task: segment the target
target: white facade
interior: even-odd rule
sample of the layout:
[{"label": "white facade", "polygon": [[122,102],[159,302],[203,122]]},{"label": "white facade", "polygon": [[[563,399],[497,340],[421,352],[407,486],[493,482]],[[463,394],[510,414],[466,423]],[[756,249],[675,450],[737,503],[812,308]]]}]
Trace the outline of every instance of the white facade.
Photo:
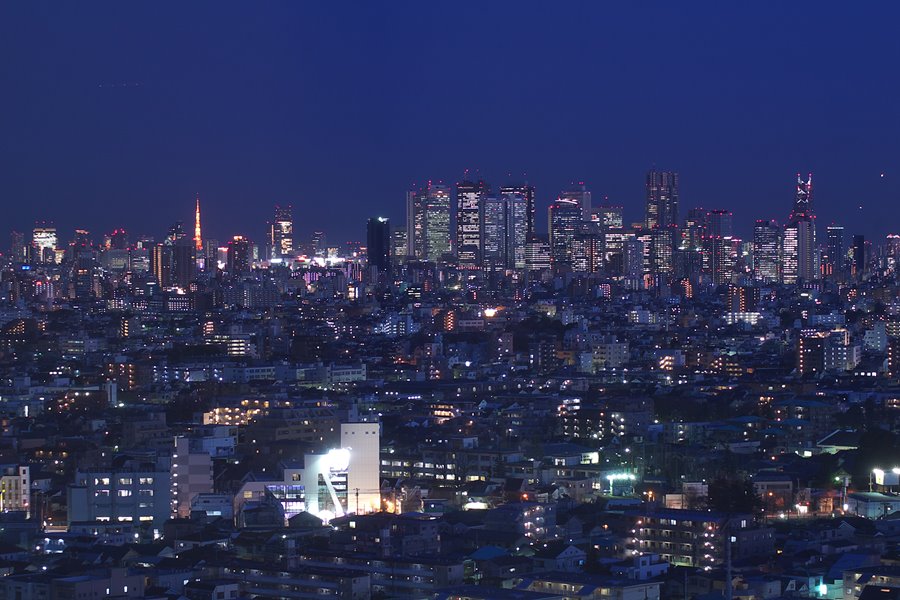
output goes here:
[{"label": "white facade", "polygon": [[361,514],[379,511],[381,507],[380,488],[380,423],[342,423],[341,428],[341,447],[349,450],[350,458],[347,482],[348,490],[348,501],[347,512]]}]

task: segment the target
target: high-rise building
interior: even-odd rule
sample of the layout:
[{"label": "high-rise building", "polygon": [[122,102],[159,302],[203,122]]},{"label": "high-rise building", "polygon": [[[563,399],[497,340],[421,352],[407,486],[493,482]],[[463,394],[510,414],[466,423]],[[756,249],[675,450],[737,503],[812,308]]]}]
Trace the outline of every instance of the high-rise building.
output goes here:
[{"label": "high-rise building", "polygon": [[669,226],[665,227],[655,227],[649,230],[650,242],[650,257],[649,272],[655,276],[663,276],[670,275],[673,271],[673,257],[674,235],[677,230],[674,226]]},{"label": "high-rise building", "polygon": [[575,236],[573,243],[573,270],[577,272],[590,273],[598,273],[604,268],[604,236],[599,226],[589,226],[581,229]]},{"label": "high-rise building", "polygon": [[37,262],[48,263],[56,262],[56,251],[58,243],[57,231],[55,226],[43,224],[33,228],[32,244],[35,251],[35,255]]},{"label": "high-rise building", "polygon": [[98,287],[99,279],[97,270],[98,266],[96,251],[91,242],[89,233],[85,230],[76,230],[75,239],[71,247],[72,257],[72,269],[71,274],[74,296],[79,299],[86,299],[94,297],[99,293]]},{"label": "high-rise building", "polygon": [[150,270],[159,285],[162,289],[167,289],[173,287],[173,261],[174,257],[169,244],[159,243],[151,248],[150,257]]},{"label": "high-rise building", "polygon": [[311,238],[310,249],[312,255],[325,255],[327,252],[327,237],[324,231],[313,231]]},{"label": "high-rise building", "polygon": [[626,287],[630,289],[641,289],[643,286],[644,263],[645,245],[643,241],[634,236],[625,239],[623,245],[623,281]]},{"label": "high-rise building", "polygon": [[526,239],[536,234],[535,214],[536,216],[535,187],[525,182],[518,184],[512,184],[501,187],[500,192],[501,196],[508,194],[518,194],[525,199],[526,206]]},{"label": "high-rise building", "polygon": [[838,281],[842,280],[845,274],[846,256],[844,227],[833,225],[826,228],[826,247],[825,256],[823,262],[823,275],[830,278]]},{"label": "high-rise building", "polygon": [[528,271],[537,272],[550,269],[552,265],[552,256],[551,247],[546,237],[542,235],[536,234],[526,239],[525,252],[525,266]]},{"label": "high-rise building", "polygon": [[669,171],[658,171],[654,169],[648,172],[646,180],[646,211],[645,224],[646,228],[677,226],[679,222],[678,217],[679,177],[677,172]]},{"label": "high-rise building", "polygon": [[466,180],[456,183],[457,206],[456,251],[460,268],[476,268],[482,263],[482,223],[485,199],[490,192],[489,186],[483,179],[476,182]]},{"label": "high-rise building", "polygon": [[680,250],[700,251],[703,247],[703,239],[707,234],[709,217],[709,213],[705,208],[697,207],[689,210],[682,227],[679,238],[678,246]]},{"label": "high-rise building", "polygon": [[580,212],[580,221],[591,221],[592,207],[592,195],[583,182],[580,182],[573,185],[568,189],[560,193],[559,197],[559,201],[574,202],[579,206]]},{"label": "high-rise building", "polygon": [[250,271],[252,262],[252,252],[250,240],[243,236],[235,235],[232,240],[228,242],[227,250],[226,271],[232,276],[244,274]]},{"label": "high-rise building", "polygon": [[581,205],[577,199],[565,198],[561,195],[557,201],[548,207],[549,239],[554,266],[572,265],[573,241],[583,221]]},{"label": "high-rise building", "polygon": [[270,258],[281,258],[290,256],[293,252],[293,213],[291,205],[282,206],[276,205],[274,211],[274,217],[269,229],[269,242],[271,254]]},{"label": "high-rise building", "polygon": [[409,256],[408,241],[408,230],[399,228],[391,231],[391,255],[394,262],[401,263]]},{"label": "high-rise building", "polygon": [[591,208],[591,222],[598,223],[601,227],[606,229],[613,228],[618,229],[624,226],[623,206],[606,206],[602,205]]},{"label": "high-rise building", "polygon": [[11,258],[14,263],[23,263],[27,261],[28,252],[28,248],[25,242],[25,237],[23,233],[16,231],[12,231],[10,235],[10,254]]},{"label": "high-rise building", "polygon": [[379,272],[389,273],[391,269],[391,254],[390,250],[391,238],[391,233],[389,219],[382,217],[373,217],[368,220],[367,225],[367,253],[369,266],[377,268]]},{"label": "high-rise building", "polygon": [[527,221],[527,202],[523,195],[517,192],[507,192],[498,197],[488,197],[484,198],[483,217],[483,268],[488,269],[521,269],[525,267],[525,252]]},{"label": "high-rise building", "polygon": [[780,281],[781,255],[781,230],[776,221],[772,220],[757,220],[754,226],[753,251],[754,279],[762,283],[775,283]]},{"label": "high-rise building", "polygon": [[733,212],[721,209],[716,209],[709,212],[707,218],[707,235],[721,238],[733,236]]},{"label": "high-rise building", "polygon": [[799,281],[812,281],[817,279],[815,217],[813,211],[811,173],[805,182],[798,173],[794,206],[784,230],[783,245],[783,265],[782,272],[783,282],[787,284],[793,284]]},{"label": "high-rise building", "polygon": [[451,253],[450,229],[451,195],[449,187],[445,185],[429,182],[425,189],[424,222],[424,247],[425,259],[432,262],[439,262],[447,255]]},{"label": "high-rise building", "polygon": [[425,256],[425,194],[423,190],[417,188],[407,191],[406,202],[407,256],[420,260],[424,260]]},{"label": "high-rise building", "polygon": [[866,249],[867,245],[864,235],[857,234],[852,237],[852,263],[851,265],[853,277],[857,280],[862,280],[866,278],[867,274],[867,265],[868,261]]}]

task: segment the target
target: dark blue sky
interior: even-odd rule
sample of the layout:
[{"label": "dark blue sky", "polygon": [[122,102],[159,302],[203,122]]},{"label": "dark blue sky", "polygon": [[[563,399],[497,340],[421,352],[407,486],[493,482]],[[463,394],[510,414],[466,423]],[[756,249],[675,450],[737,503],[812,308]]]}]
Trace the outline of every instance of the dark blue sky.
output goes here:
[{"label": "dark blue sky", "polygon": [[759,216],[784,220],[791,206],[795,172],[812,170],[820,225],[837,221],[873,236],[895,231],[900,184],[899,4],[798,3],[470,2],[261,2],[121,2],[57,3],[29,1],[0,4],[0,191],[6,228],[29,229],[35,219],[55,219],[66,239],[76,225],[100,233],[118,226],[159,236],[173,220],[191,220],[194,193],[201,193],[207,234],[221,238],[238,232],[259,240],[274,203],[294,203],[297,234],[305,240],[313,228],[324,228],[333,242],[362,237],[367,216],[386,214],[402,225],[404,191],[411,183],[431,179],[456,180],[466,168],[477,169],[495,184],[523,171],[538,188],[540,224],[547,204],[571,181],[584,179],[597,197],[624,205],[631,221],[643,215],[643,175],[650,165],[681,171],[682,207],[732,208],[740,234]]}]

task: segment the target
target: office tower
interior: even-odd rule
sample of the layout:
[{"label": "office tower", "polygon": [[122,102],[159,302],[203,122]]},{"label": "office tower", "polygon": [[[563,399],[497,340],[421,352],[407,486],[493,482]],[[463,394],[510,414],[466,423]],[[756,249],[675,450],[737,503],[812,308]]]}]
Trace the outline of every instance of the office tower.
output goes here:
[{"label": "office tower", "polygon": [[526,182],[519,184],[512,184],[501,187],[500,192],[501,196],[508,194],[519,194],[524,198],[526,205],[526,239],[536,234],[535,223],[536,208],[535,199],[535,188]]},{"label": "office tower", "polygon": [[598,225],[594,227],[585,227],[576,233],[573,243],[573,270],[577,272],[590,273],[597,273],[602,271],[605,263],[604,256],[604,236]]},{"label": "office tower", "polygon": [[14,263],[23,263],[27,261],[27,251],[28,249],[25,243],[25,237],[23,233],[15,231],[12,231],[10,235],[10,254],[11,258]]},{"label": "office tower", "polygon": [[624,240],[623,247],[623,281],[627,289],[643,289],[644,257],[645,253],[644,242],[633,236]]},{"label": "office tower", "polygon": [[450,229],[451,195],[449,186],[429,182],[425,189],[424,222],[424,259],[433,262],[438,262],[451,253]]},{"label": "office tower", "polygon": [[816,241],[815,218],[813,211],[811,173],[805,182],[798,173],[794,206],[784,230],[783,245],[783,264],[782,271],[783,283],[792,284],[802,281],[811,281],[817,278],[816,265]]},{"label": "office tower", "polygon": [[194,240],[193,240],[195,249],[198,253],[202,253],[203,247],[201,228],[201,219],[199,193],[196,198],[195,211]]},{"label": "office tower", "polygon": [[276,205],[274,211],[274,219],[270,225],[269,238],[269,242],[271,254],[270,258],[282,258],[290,256],[293,252],[293,226],[292,205],[282,206]]},{"label": "office tower", "polygon": [[405,229],[398,229],[400,228],[391,231],[391,257],[396,262],[401,262],[407,258],[409,254],[408,243],[408,231]]},{"label": "office tower", "polygon": [[591,222],[597,223],[604,228],[621,228],[624,226],[623,207],[619,206],[601,206],[591,208]]},{"label": "office tower", "polygon": [[862,280],[866,278],[867,270],[866,244],[865,235],[857,234],[852,237],[852,262],[851,266],[853,273],[853,277],[857,280]]},{"label": "office tower", "polygon": [[568,198],[561,196],[548,209],[549,237],[552,258],[554,265],[571,265],[574,238],[582,223],[582,208],[578,199]]},{"label": "office tower", "polygon": [[196,274],[196,251],[193,241],[186,238],[182,238],[170,246],[172,254],[172,282],[174,286],[186,291],[191,283],[195,278]]},{"label": "office tower", "polygon": [[537,272],[550,269],[552,265],[552,254],[551,247],[546,237],[538,234],[536,234],[526,239],[525,250],[525,269],[532,272]]},{"label": "office tower", "polygon": [[32,244],[34,248],[37,262],[48,263],[52,263],[56,262],[56,252],[58,241],[56,227],[51,225],[43,224],[33,228]]},{"label": "office tower", "polygon": [[391,254],[390,250],[391,238],[391,233],[389,219],[382,217],[373,217],[368,220],[367,225],[367,254],[369,266],[377,268],[379,272],[390,273],[391,267]]},{"label": "office tower", "polygon": [[483,214],[483,268],[488,269],[520,269],[525,267],[525,252],[527,221],[527,202],[523,195],[517,192],[510,192],[497,197],[484,197]]},{"label": "office tower", "polygon": [[781,230],[776,221],[772,220],[757,220],[754,226],[753,251],[754,269],[754,279],[761,283],[774,283],[780,281],[781,255]]},{"label": "office tower", "polygon": [[646,228],[661,227],[667,227],[679,224],[678,215],[678,183],[679,177],[677,172],[669,171],[658,171],[654,169],[648,172],[646,180],[646,213],[645,224]]},{"label": "office tower", "polygon": [[697,207],[689,210],[686,217],[680,232],[678,244],[679,249],[684,250],[700,251],[703,247],[703,238],[707,235],[709,216],[709,211],[701,207]]},{"label": "office tower", "polygon": [[592,203],[592,195],[583,182],[579,182],[568,189],[560,193],[559,197],[559,201],[576,202],[580,210],[580,221],[588,221],[591,219]]},{"label": "office tower", "polygon": [[125,229],[116,228],[109,236],[110,239],[109,250],[126,250],[129,246],[129,238]]},{"label": "office tower", "polygon": [[89,232],[85,230],[76,230],[75,239],[71,247],[72,265],[71,275],[73,287],[74,297],[80,299],[88,299],[96,296],[99,290],[98,286],[99,282],[97,270],[97,257],[90,240]]},{"label": "office tower", "polygon": [[673,268],[673,257],[674,235],[677,230],[674,226],[668,226],[666,227],[656,227],[648,231],[649,236],[650,246],[649,273],[655,276],[672,274]]},{"label": "office tower", "polygon": [[475,182],[464,180],[456,183],[457,205],[456,251],[459,267],[463,269],[471,269],[476,268],[481,264],[482,252],[482,220],[485,198],[490,192],[488,184],[482,180]]},{"label": "office tower", "polygon": [[166,237],[166,240],[173,243],[186,237],[183,224],[180,220],[170,227]]},{"label": "office tower", "polygon": [[709,211],[707,218],[707,235],[721,238],[733,236],[733,213],[730,211],[719,209]]},{"label": "office tower", "polygon": [[424,260],[425,254],[425,194],[423,190],[417,188],[407,191],[406,202],[407,256],[420,260]]},{"label": "office tower", "polygon": [[173,285],[173,254],[171,250],[171,245],[160,243],[152,247],[150,254],[150,270],[159,285],[162,289],[170,289]]},{"label": "office tower", "polygon": [[311,238],[311,245],[310,250],[312,255],[325,255],[327,252],[327,238],[325,232],[321,231],[313,231]]},{"label": "office tower", "polygon": [[826,249],[823,264],[823,275],[837,281],[842,280],[845,273],[846,256],[844,228],[841,226],[833,225],[826,228]]},{"label": "office tower", "polygon": [[228,242],[226,260],[226,271],[233,276],[244,274],[250,272],[252,261],[250,240],[243,236],[235,235],[232,240]]}]

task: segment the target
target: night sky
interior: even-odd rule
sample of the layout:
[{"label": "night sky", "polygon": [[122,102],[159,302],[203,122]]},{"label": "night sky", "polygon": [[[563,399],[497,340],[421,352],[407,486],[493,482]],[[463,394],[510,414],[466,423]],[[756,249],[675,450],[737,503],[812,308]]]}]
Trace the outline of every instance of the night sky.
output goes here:
[{"label": "night sky", "polygon": [[900,148],[900,7],[897,3],[775,2],[760,3],[508,2],[259,2],[22,2],[0,3],[0,199],[4,208],[1,237],[10,229],[29,230],[36,219],[55,220],[65,241],[76,226],[101,234],[118,226],[159,236],[176,219],[191,223],[194,194],[201,193],[206,235],[219,238],[238,233],[260,240],[274,203],[294,203],[296,235],[304,241],[312,229],[325,229],[331,242],[363,238],[366,217],[385,214],[402,227],[405,190],[415,181],[459,179],[466,168],[476,170],[497,186],[524,173],[537,186],[539,225],[545,228],[546,206],[571,181],[584,180],[599,199],[625,206],[628,221],[642,218],[645,171],[653,166],[681,171],[681,213],[694,206],[733,209],[738,233],[748,235],[753,218],[785,219],[791,207],[795,173],[812,171],[820,227],[835,222],[873,236],[899,230]]}]

